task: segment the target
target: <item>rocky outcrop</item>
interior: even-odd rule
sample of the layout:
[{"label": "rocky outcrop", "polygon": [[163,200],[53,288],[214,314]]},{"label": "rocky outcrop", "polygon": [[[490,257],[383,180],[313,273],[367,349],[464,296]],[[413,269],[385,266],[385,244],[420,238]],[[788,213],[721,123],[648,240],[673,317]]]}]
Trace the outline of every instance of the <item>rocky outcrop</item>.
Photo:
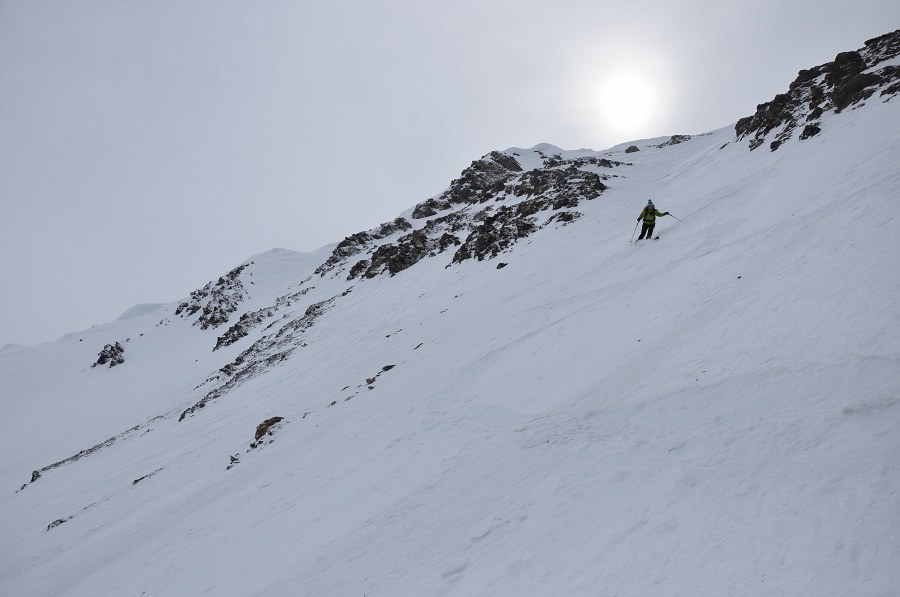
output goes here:
[{"label": "rocky outcrop", "polygon": [[515,208],[503,206],[491,215],[485,215],[479,224],[468,235],[453,257],[453,262],[458,263],[467,259],[474,258],[480,261],[495,257],[502,251],[510,246],[517,240],[529,235],[537,229],[534,218],[530,217],[535,211],[531,209],[536,203],[532,201],[525,201]]},{"label": "rocky outcrop", "polygon": [[456,205],[463,205],[488,201],[502,191],[515,174],[523,171],[515,157],[494,150],[482,159],[474,161],[461,173],[460,177],[452,181],[449,188],[440,195],[416,206],[412,215],[415,220],[433,216]]},{"label": "rocky outcrop", "polygon": [[672,135],[669,140],[657,146],[659,148],[663,148],[674,145],[680,144],[690,140],[693,137],[690,135]]},{"label": "rocky outcrop", "polygon": [[[259,442],[260,439],[267,435],[272,435],[273,431],[272,428],[284,418],[280,416],[276,416],[265,420],[257,426],[255,433],[255,442]],[[251,447],[255,447],[255,444],[251,444]]]},{"label": "rocky outcrop", "polygon": [[108,364],[110,368],[125,362],[124,355],[125,348],[118,341],[113,344],[106,344],[99,354],[96,362],[91,365],[92,368]]},{"label": "rocky outcrop", "polygon": [[328,260],[316,269],[315,273],[322,276],[329,272],[352,256],[371,250],[375,242],[403,231],[411,230],[412,226],[405,218],[397,218],[391,222],[385,223],[371,230],[357,233],[347,237],[336,246]]},{"label": "rocky outcrop", "polygon": [[801,70],[787,92],[778,95],[771,101],[758,105],[754,115],[740,119],[734,128],[738,140],[748,139],[749,148],[753,150],[765,143],[772,132],[775,136],[768,145],[773,152],[791,138],[798,127],[803,127],[799,137],[803,141],[820,133],[822,129],[822,116],[828,112],[839,113],[853,106],[860,105],[877,94],[886,101],[900,93],[900,66],[878,66],[900,54],[900,30],[868,41],[861,50],[839,53],[833,61],[807,70]]},{"label": "rocky outcrop", "polygon": [[582,199],[592,199],[608,188],[597,173],[582,170],[574,164],[570,164],[566,169],[532,170],[517,178],[517,183],[512,189],[513,195],[543,198],[545,202],[530,202],[536,206],[540,206],[534,212],[544,209],[560,209],[566,207],[575,207]]},{"label": "rocky outcrop", "polygon": [[[610,178],[604,171],[626,165],[593,155],[568,158],[548,150],[534,150],[542,163],[541,167],[524,171],[514,153],[493,152],[474,162],[441,194],[417,205],[413,211],[413,220],[426,220],[424,224],[391,242],[378,243],[371,231],[353,235],[340,244],[326,263],[317,270],[323,272],[340,269],[347,272],[347,280],[376,277],[383,274],[394,275],[411,267],[423,259],[455,249],[450,263],[458,263],[470,258],[481,260],[492,258],[522,238],[552,222],[570,223],[582,214],[572,210],[583,201],[597,198],[607,187],[604,181]],[[350,266],[347,258],[359,256]]]},{"label": "rocky outcrop", "polygon": [[369,265],[364,274],[365,278],[372,278],[383,272],[388,272],[391,276],[412,266],[429,253],[433,247],[432,243],[424,231],[418,230],[399,239],[396,243],[383,245],[377,248],[372,255]]},{"label": "rocky outcrop", "polygon": [[192,292],[189,299],[179,304],[174,314],[189,319],[199,312],[200,313],[193,325],[198,326],[202,329],[215,328],[228,322],[230,314],[236,311],[240,303],[245,300],[248,295],[239,276],[253,261],[235,268],[215,282],[209,282],[202,288]]},{"label": "rocky outcrop", "polygon": [[[274,433],[276,429],[284,419],[282,416],[276,416],[265,420],[257,425],[254,437],[254,441],[249,444],[249,449],[245,450],[244,454],[249,454],[251,450],[257,449],[274,442]],[[240,453],[229,455],[229,463],[226,467],[226,470],[230,470],[241,463]]]},{"label": "rocky outcrop", "polygon": [[632,153],[640,151],[640,149],[635,145],[630,145],[625,151],[625,153]]}]

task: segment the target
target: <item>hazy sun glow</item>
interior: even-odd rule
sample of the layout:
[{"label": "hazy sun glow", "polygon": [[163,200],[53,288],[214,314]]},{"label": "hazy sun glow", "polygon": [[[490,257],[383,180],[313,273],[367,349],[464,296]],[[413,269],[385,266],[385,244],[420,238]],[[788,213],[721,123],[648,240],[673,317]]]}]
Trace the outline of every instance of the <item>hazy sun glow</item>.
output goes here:
[{"label": "hazy sun glow", "polygon": [[634,71],[624,70],[612,73],[603,81],[598,90],[599,107],[604,124],[612,130],[621,134],[642,134],[655,116],[657,105],[657,91],[650,79]]}]

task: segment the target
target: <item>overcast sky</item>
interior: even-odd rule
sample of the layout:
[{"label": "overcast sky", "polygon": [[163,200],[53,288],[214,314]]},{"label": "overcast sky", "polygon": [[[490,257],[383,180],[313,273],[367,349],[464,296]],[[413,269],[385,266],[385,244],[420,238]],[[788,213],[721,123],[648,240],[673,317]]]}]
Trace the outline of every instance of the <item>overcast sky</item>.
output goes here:
[{"label": "overcast sky", "polygon": [[383,222],[440,191],[472,161],[491,150],[546,142],[566,148],[603,149],[632,139],[715,130],[754,112],[756,105],[787,89],[798,70],[830,61],[839,51],[861,48],[865,40],[900,27],[900,4],[895,0],[818,1],[506,0],[274,0],[258,1],[0,0],[0,344],[42,342],[113,319],[135,303],[176,301],[252,255],[276,247],[308,251]]}]

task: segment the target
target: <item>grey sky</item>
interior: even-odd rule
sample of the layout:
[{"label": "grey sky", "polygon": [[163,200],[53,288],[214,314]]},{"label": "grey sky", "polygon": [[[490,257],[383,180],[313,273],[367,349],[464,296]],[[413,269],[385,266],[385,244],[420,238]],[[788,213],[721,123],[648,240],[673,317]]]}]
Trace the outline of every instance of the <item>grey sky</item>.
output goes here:
[{"label": "grey sky", "polygon": [[[861,47],[865,40],[900,27],[900,3],[889,1],[641,1],[521,0],[405,1],[395,0],[263,1],[0,0],[0,311],[0,342],[36,343],[113,319],[134,303],[174,301],[257,252],[279,247],[308,251],[379,223],[445,188],[467,164],[490,150],[548,142],[566,148],[604,148],[634,138],[711,131],[752,113],[756,105],[787,89],[798,70],[831,60],[837,52]],[[650,80],[658,106],[654,116],[626,130],[611,126],[600,114],[598,91],[611,71],[637,71]]]}]

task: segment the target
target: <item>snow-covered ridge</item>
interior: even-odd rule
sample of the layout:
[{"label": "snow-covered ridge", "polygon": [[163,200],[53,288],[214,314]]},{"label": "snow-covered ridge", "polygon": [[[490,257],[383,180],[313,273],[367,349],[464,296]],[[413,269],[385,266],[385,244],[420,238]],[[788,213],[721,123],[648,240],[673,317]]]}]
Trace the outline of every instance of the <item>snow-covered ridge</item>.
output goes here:
[{"label": "snow-covered ridge", "polygon": [[148,313],[160,311],[166,305],[163,303],[142,303],[134,306],[128,309],[119,316],[116,320],[122,320],[141,316]]}]

